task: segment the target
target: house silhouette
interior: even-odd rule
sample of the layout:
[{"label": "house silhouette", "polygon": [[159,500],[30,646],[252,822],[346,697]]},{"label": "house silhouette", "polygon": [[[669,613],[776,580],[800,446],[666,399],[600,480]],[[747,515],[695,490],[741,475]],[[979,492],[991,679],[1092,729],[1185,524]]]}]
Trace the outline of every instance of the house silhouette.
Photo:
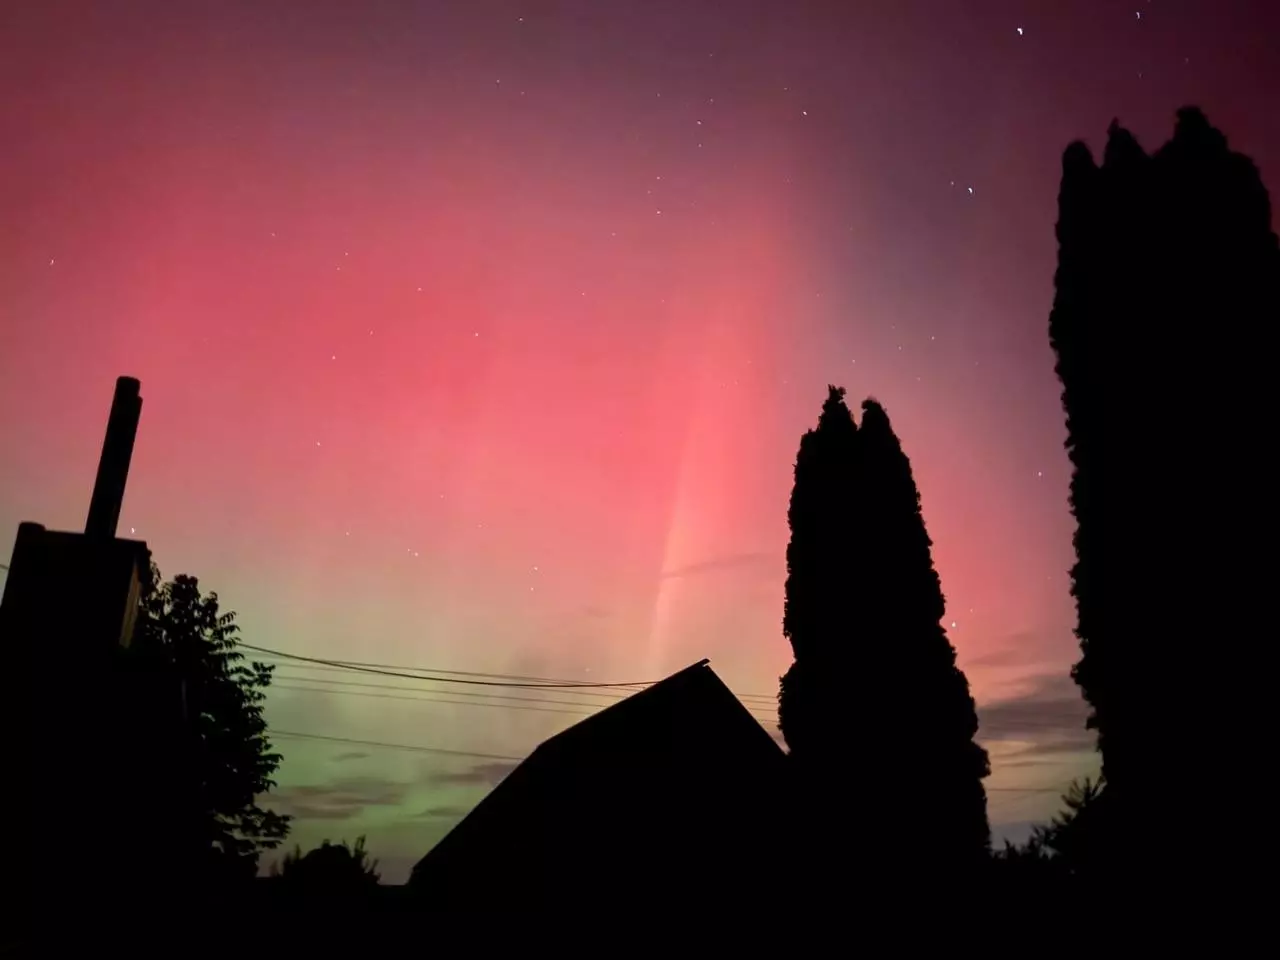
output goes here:
[{"label": "house silhouette", "polygon": [[537,911],[542,920],[606,914],[670,919],[685,911],[704,912],[712,901],[725,904],[766,897],[780,852],[787,755],[703,660],[587,718],[541,744],[415,866],[408,885],[431,909],[460,914]]},{"label": "house silhouette", "polygon": [[145,541],[116,537],[142,406],[139,380],[122,376],[117,382],[83,532],[51,530],[31,521],[19,524],[0,601],[0,650],[4,655],[6,694],[0,698],[0,734],[4,739],[7,782],[0,794],[0,816],[16,826],[7,858],[15,892],[0,909],[0,950],[36,933],[44,944],[51,933],[41,917],[72,906],[83,925],[90,909],[105,917],[123,906],[144,902],[155,912],[161,897],[185,898],[202,851],[202,816],[181,678],[138,650],[136,639],[140,597],[150,573],[150,553]]}]

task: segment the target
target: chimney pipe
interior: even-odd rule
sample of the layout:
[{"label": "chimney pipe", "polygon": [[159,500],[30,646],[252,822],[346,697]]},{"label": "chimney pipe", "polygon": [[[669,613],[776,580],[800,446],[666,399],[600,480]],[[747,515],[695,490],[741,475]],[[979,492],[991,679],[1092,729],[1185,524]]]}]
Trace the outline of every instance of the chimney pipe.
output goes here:
[{"label": "chimney pipe", "polygon": [[97,538],[110,539],[115,537],[135,441],[142,403],[139,380],[129,377],[119,377],[117,381],[85,528],[85,535]]}]

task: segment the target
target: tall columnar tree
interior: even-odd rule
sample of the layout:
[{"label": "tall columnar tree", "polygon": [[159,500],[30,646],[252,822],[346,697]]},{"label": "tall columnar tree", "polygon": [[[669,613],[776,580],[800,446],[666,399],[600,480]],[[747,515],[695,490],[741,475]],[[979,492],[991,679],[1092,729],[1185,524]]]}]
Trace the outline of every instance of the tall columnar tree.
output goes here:
[{"label": "tall columnar tree", "polygon": [[877,687],[877,714],[890,733],[879,740],[883,759],[880,768],[901,786],[891,808],[904,832],[916,825],[909,839],[943,864],[974,865],[988,854],[990,837],[983,780],[989,773],[988,755],[974,740],[978,726],[975,704],[941,621],[945,613],[945,598],[933,562],[919,495],[909,462],[882,406],[869,398],[862,405],[857,496],[862,520],[859,593],[868,672],[873,677],[878,673],[888,682]]},{"label": "tall columnar tree", "polygon": [[793,648],[796,660],[782,679],[779,700],[779,725],[794,759],[829,757],[846,738],[846,711],[840,707],[841,676],[857,660],[849,590],[856,577],[854,489],[857,427],[845,402],[845,389],[831,386],[816,427],[803,435],[795,466],[795,479],[788,516],[792,536],[788,546],[783,629]]},{"label": "tall columnar tree", "polygon": [[976,708],[941,622],[945,605],[910,465],[881,405],[864,401],[861,427],[856,426],[844,400],[844,390],[832,387],[816,429],[802,438],[791,501],[784,632],[792,643],[795,661],[782,680],[779,709],[781,725],[806,802],[826,835],[842,839],[881,870],[900,864],[910,871],[925,863],[944,871],[976,866],[990,850],[983,779],[989,771],[986,752],[973,741],[977,728]]},{"label": "tall columnar tree", "polygon": [[[1167,810],[1167,792],[1193,762],[1215,762],[1215,790],[1200,805],[1203,830],[1226,821],[1258,784],[1258,757],[1270,749],[1262,734],[1274,723],[1263,713],[1271,647],[1254,640],[1271,631],[1269,571],[1243,543],[1276,540],[1275,508],[1249,493],[1272,472],[1270,446],[1257,440],[1273,428],[1269,338],[1280,316],[1280,247],[1271,228],[1270,202],[1257,170],[1195,109],[1180,110],[1173,140],[1148,156],[1129,133],[1113,123],[1101,166],[1083,144],[1071,144],[1064,156],[1057,230],[1059,253],[1050,330],[1066,415],[1077,560],[1071,572],[1082,657],[1072,672],[1092,710],[1107,787],[1109,814],[1127,857],[1155,858],[1174,853],[1167,832],[1152,821]],[[1151,837],[1150,850],[1133,842]]]}]

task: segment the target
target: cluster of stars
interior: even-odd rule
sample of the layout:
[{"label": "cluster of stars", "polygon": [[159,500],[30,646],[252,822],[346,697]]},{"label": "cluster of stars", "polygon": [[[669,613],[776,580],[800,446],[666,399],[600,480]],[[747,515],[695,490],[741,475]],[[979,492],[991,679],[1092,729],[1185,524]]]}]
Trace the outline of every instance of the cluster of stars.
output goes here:
[{"label": "cluster of stars", "polygon": [[[694,125],[699,137],[707,127],[703,117],[694,117]],[[975,186],[972,184],[963,184],[964,196],[975,197]],[[344,250],[341,259],[335,269],[341,272],[343,263],[349,260],[351,253]],[[654,207],[654,216],[664,216],[664,211],[669,209],[666,205]],[[667,186],[662,173],[654,174],[653,181],[663,186]],[[1027,36],[1026,28],[1020,25],[1015,27],[1016,35],[1020,38]],[[806,108],[800,108],[799,115],[803,118],[808,118],[811,112]],[[704,109],[715,104],[715,97],[706,98]],[[407,547],[407,552],[414,557],[420,557],[419,551]],[[1138,9],[1135,13],[1135,21],[1143,21],[1142,11]],[[898,353],[904,353],[904,344],[898,343],[895,348]],[[654,197],[654,188],[650,187],[646,189],[646,196]],[[492,82],[498,87],[502,87],[502,80],[496,77]],[[618,238],[618,231],[612,230],[609,237]],[[1038,470],[1035,475],[1038,479],[1043,478],[1043,471]],[[337,362],[337,356],[335,352],[330,356],[331,362]],[[480,339],[480,331],[473,332],[473,339]],[[420,294],[425,290],[422,286],[416,286],[416,292]],[[951,180],[949,185],[953,188],[957,187],[957,180]],[[317,439],[314,446],[322,448],[322,441]],[[484,529],[484,523],[476,523],[476,529]],[[532,573],[537,574],[539,569],[536,565],[531,568]],[[696,143],[698,149],[704,146],[700,138]],[[929,341],[936,342],[936,335],[929,335]],[[783,85],[782,90],[789,93],[791,87]],[[48,262],[51,268],[56,261],[51,257]],[[579,291],[581,297],[586,298],[586,290]],[[528,588],[531,593],[535,591],[534,585],[530,584]],[[951,628],[955,630],[957,623],[951,620]],[[922,377],[916,375],[915,382],[922,382]],[[519,16],[516,21],[523,23],[525,18]],[[856,359],[850,359],[850,365],[856,365]],[[789,385],[789,379],[783,379],[783,385]],[[273,230],[270,237],[274,238],[278,235]],[[369,329],[369,336],[374,336],[374,330]],[[660,99],[663,95],[660,90],[656,95]],[[785,177],[786,182],[791,183],[791,177]],[[823,295],[819,292],[814,295],[819,298]],[[438,498],[445,499],[445,495],[441,493]],[[346,531],[346,536],[350,537],[350,531]],[[661,303],[665,304],[665,299],[661,299]],[[689,206],[696,206],[696,201]],[[519,94],[525,94],[522,89]],[[978,360],[973,365],[978,366]],[[1138,76],[1143,76],[1139,71]]]}]

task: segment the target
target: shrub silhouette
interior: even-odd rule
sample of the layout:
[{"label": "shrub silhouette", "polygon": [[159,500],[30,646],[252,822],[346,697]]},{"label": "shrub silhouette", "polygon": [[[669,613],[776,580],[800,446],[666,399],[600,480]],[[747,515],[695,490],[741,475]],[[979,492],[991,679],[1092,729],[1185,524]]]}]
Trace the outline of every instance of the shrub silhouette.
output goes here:
[{"label": "shrub silhouette", "polygon": [[365,837],[361,835],[351,847],[344,841],[336,845],[325,839],[321,845],[303,854],[300,847],[296,847],[293,853],[287,854],[279,864],[273,865],[271,875],[290,888],[309,893],[349,894],[362,892],[377,886],[380,880],[376,860],[371,860],[365,848]]}]

